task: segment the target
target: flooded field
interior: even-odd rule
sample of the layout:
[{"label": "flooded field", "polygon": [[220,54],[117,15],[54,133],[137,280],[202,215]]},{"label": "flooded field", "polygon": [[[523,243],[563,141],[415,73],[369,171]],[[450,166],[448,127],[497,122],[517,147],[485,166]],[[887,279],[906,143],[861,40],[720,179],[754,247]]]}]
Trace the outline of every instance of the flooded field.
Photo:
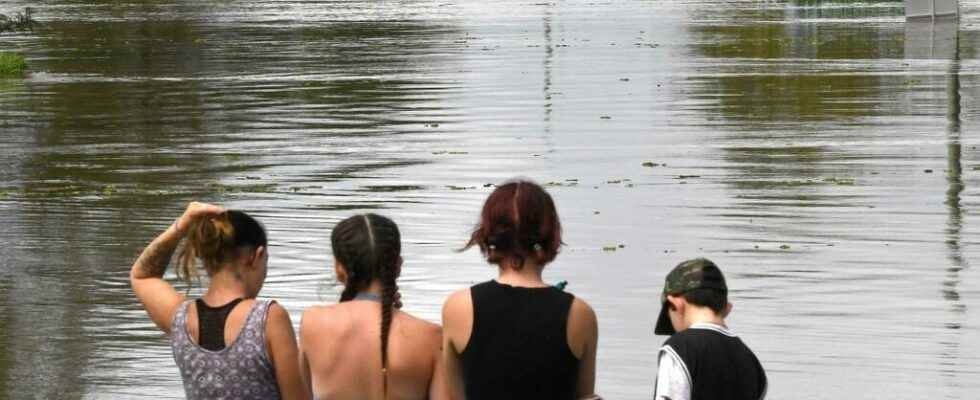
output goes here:
[{"label": "flooded field", "polygon": [[652,398],[657,349],[665,338],[652,335],[663,277],[678,261],[699,256],[711,257],[727,272],[735,309],[729,323],[757,353],[770,374],[769,399],[975,399],[980,390],[980,219],[980,123],[980,2],[963,2],[961,23],[905,23],[900,2],[770,1],[287,1],[8,0],[0,4],[0,14],[34,6],[35,32],[0,34],[0,51],[20,51],[28,59],[29,75],[0,84],[0,398],[184,398],[167,340],[156,331],[129,290],[127,271],[139,250],[195,198],[255,213],[270,229],[270,275],[262,296],[279,299],[296,321],[310,304],[335,302],[339,295],[329,263],[329,229],[344,217],[369,210],[391,216],[402,226],[406,261],[401,286],[407,310],[437,322],[442,302],[451,291],[495,276],[476,251],[458,253],[492,184],[520,174],[548,184],[559,206],[568,245],[545,275],[593,304],[600,318],[598,392],[610,399]]}]

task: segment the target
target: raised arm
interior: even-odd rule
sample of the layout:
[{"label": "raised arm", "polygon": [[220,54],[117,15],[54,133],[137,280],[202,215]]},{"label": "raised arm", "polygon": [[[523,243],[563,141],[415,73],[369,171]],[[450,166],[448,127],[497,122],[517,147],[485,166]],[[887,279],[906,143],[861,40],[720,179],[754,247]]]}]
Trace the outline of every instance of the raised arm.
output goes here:
[{"label": "raised arm", "polygon": [[153,322],[165,333],[170,333],[172,319],[177,307],[183,300],[183,296],[176,291],[171,285],[162,278],[178,245],[186,230],[196,217],[211,215],[217,215],[225,210],[220,207],[203,203],[191,202],[183,215],[179,218],[145,248],[132,267],[130,273],[131,285],[137,298],[141,301]]}]

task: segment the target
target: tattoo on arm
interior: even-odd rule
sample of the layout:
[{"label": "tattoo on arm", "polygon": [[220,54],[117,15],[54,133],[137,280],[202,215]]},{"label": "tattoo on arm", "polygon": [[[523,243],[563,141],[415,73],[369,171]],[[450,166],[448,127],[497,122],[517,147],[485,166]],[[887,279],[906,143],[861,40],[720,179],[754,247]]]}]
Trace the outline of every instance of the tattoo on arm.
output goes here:
[{"label": "tattoo on arm", "polygon": [[142,277],[161,277],[163,276],[176,249],[176,243],[171,243],[159,238],[148,245],[136,261],[137,269]]}]

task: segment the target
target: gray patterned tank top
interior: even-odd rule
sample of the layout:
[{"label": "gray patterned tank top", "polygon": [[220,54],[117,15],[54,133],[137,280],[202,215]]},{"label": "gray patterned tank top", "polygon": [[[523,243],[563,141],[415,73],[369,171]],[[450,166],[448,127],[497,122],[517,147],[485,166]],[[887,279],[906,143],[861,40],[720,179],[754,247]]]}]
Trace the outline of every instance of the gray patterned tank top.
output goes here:
[{"label": "gray patterned tank top", "polygon": [[175,361],[181,373],[187,400],[222,399],[280,399],[274,367],[267,352],[265,335],[267,314],[272,301],[256,301],[247,315],[245,323],[234,342],[220,351],[212,351],[202,348],[192,341],[186,327],[188,306],[194,302],[190,300],[183,303],[178,309],[173,321],[172,347]]}]

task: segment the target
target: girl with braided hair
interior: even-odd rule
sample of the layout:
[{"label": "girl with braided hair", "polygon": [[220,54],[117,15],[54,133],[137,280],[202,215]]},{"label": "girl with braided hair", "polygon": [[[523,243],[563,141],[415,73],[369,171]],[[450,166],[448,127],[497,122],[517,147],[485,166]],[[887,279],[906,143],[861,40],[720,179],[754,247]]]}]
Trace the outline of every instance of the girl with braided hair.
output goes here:
[{"label": "girl with braided hair", "polygon": [[561,227],[553,200],[541,186],[526,180],[514,180],[496,188],[486,201],[478,224],[465,248],[477,245],[488,262],[497,267],[498,278],[453,293],[445,303],[443,309],[444,343],[444,363],[452,396],[469,400],[492,399],[561,399],[565,400],[595,398],[594,390],[598,328],[595,312],[585,301],[544,282],[542,272],[545,266],[556,258],[561,244]]},{"label": "girl with braided hair", "polygon": [[345,286],[338,305],[311,307],[304,312],[300,328],[300,366],[315,399],[363,399],[378,400],[401,399],[443,399],[448,395],[440,366],[442,333],[440,327],[397,310],[397,281],[402,265],[400,235],[397,225],[391,219],[375,214],[364,214],[347,218],[336,225],[331,234],[331,243],[337,280]]}]

